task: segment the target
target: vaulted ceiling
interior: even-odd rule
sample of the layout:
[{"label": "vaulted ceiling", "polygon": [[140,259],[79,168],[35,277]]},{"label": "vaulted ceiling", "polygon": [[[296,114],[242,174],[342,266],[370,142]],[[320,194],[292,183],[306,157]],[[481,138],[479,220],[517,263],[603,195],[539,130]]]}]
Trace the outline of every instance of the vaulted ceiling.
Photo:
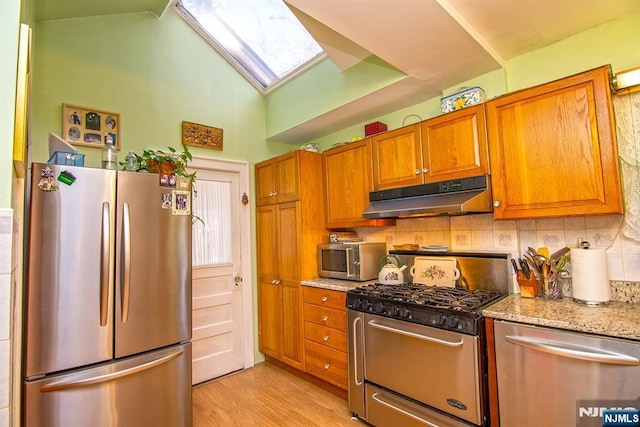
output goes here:
[{"label": "vaulted ceiling", "polygon": [[[284,0],[321,45],[339,69],[345,70],[374,54],[408,76],[378,93],[340,108],[280,134],[277,139],[284,142],[306,140],[342,125],[335,117],[348,118],[353,124],[439,95],[443,90],[482,74],[502,68],[507,60],[546,46],[580,32],[631,13],[640,12],[640,0],[356,0]],[[148,11],[160,17],[174,0],[34,0],[36,21],[45,21],[97,15]]]}]

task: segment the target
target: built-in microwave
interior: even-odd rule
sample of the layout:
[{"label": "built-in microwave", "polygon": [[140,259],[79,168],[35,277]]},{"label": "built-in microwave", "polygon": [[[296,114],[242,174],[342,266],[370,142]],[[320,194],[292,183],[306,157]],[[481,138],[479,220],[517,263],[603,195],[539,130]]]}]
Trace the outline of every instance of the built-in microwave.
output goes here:
[{"label": "built-in microwave", "polygon": [[322,244],[318,245],[318,262],[319,276],[324,277],[350,280],[357,281],[365,281],[377,278],[380,267],[379,266],[380,261],[387,253],[386,243],[348,242],[336,243]]}]

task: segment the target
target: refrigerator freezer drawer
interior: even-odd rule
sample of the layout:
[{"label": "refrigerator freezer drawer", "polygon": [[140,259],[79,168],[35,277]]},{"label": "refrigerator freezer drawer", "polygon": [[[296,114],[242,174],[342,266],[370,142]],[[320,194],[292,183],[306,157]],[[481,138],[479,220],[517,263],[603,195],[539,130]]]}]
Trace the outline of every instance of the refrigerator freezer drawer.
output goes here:
[{"label": "refrigerator freezer drawer", "polygon": [[175,427],[192,426],[191,370],[191,343],[175,346],[105,365],[41,379],[25,383],[24,426],[29,427],[79,427],[92,426],[96,427],[133,426]]}]

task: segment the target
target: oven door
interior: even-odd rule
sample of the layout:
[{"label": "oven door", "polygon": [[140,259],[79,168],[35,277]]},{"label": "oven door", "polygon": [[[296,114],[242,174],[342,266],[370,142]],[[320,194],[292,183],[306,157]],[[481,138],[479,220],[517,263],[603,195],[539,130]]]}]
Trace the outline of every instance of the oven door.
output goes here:
[{"label": "oven door", "polygon": [[[479,353],[479,340],[477,336],[472,336],[369,314],[365,314],[363,323],[365,340],[365,380],[475,424],[482,425],[480,390]],[[367,420],[371,422],[367,413]]]}]

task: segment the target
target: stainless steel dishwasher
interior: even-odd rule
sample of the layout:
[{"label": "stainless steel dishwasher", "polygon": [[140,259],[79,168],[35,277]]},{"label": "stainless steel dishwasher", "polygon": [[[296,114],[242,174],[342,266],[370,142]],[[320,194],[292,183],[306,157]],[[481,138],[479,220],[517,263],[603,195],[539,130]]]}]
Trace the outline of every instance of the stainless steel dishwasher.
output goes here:
[{"label": "stainless steel dishwasher", "polygon": [[612,408],[640,408],[640,342],[519,324],[503,321],[495,321],[495,338],[499,401],[501,427],[520,426],[602,426],[602,410]]}]

